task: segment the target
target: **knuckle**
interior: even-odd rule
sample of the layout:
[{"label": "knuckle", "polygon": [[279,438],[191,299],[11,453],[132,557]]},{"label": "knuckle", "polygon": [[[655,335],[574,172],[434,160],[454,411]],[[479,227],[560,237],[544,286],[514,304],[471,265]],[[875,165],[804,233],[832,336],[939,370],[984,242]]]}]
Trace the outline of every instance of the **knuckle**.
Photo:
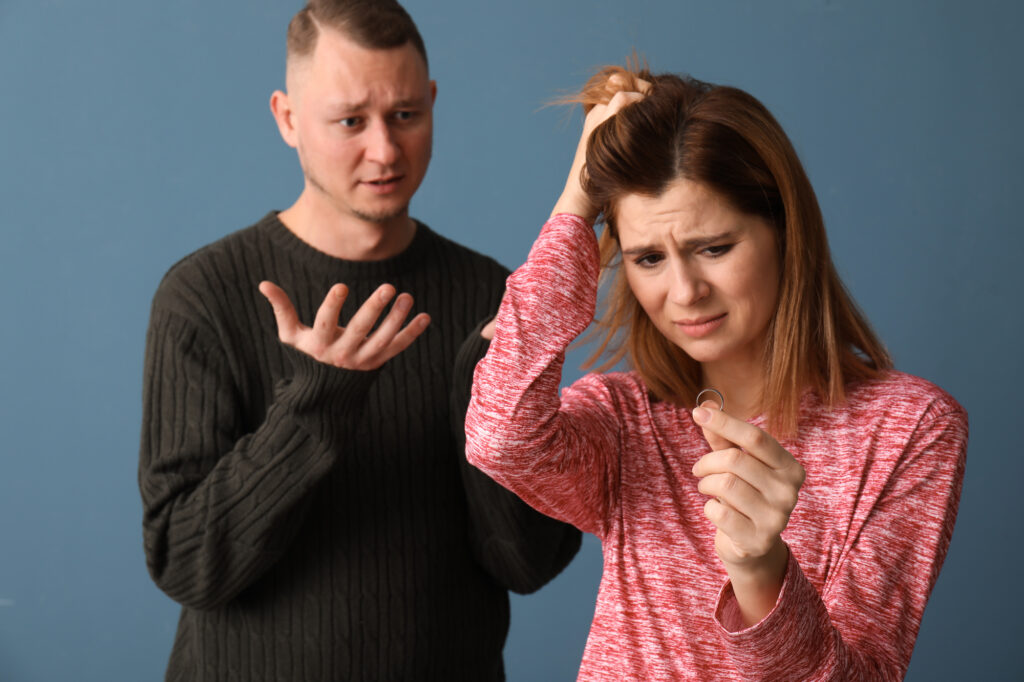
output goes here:
[{"label": "knuckle", "polygon": [[789,514],[778,513],[773,520],[773,534],[779,534],[788,526]]},{"label": "knuckle", "polygon": [[725,464],[731,468],[737,467],[744,460],[745,455],[739,448],[729,448],[725,454]]}]

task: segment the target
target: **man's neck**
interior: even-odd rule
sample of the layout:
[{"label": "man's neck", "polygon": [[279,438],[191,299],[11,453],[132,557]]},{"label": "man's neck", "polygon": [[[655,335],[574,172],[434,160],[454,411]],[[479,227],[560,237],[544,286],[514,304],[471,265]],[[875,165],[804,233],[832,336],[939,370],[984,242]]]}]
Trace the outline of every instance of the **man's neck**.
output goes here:
[{"label": "man's neck", "polygon": [[383,221],[370,221],[348,214],[342,214],[330,207],[309,200],[308,195],[304,194],[290,207],[279,213],[278,217],[285,226],[299,238],[316,249],[336,258],[353,261],[380,261],[394,256],[405,250],[412,241],[416,230],[416,223],[406,214]]}]

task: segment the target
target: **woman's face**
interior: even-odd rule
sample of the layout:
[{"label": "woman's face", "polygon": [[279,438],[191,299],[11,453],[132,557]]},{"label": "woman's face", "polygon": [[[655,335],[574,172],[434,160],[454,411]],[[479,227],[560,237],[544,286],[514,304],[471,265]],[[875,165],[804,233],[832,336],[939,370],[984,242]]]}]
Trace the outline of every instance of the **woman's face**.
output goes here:
[{"label": "woman's face", "polygon": [[714,367],[726,370],[760,369],[766,332],[777,306],[780,267],[776,231],[766,220],[736,211],[727,202],[700,183],[680,178],[658,197],[630,194],[617,203],[616,224],[626,277],[634,295],[660,332],[703,366],[705,372]]}]

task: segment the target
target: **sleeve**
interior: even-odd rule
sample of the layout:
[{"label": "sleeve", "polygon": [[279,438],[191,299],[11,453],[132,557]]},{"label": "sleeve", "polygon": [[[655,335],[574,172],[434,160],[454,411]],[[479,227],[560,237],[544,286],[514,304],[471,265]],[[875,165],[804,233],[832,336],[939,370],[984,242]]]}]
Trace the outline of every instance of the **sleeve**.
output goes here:
[{"label": "sleeve", "polygon": [[534,592],[560,573],[577,553],[581,543],[581,533],[570,525],[555,520],[534,510],[512,493],[499,485],[469,463],[464,455],[465,443],[465,415],[470,396],[474,368],[490,344],[480,334],[483,322],[463,344],[455,361],[451,411],[453,429],[460,452],[460,468],[469,511],[471,543],[477,560],[497,583],[513,591],[523,594]]},{"label": "sleeve", "polygon": [[723,589],[716,612],[720,637],[736,666],[746,679],[813,680],[902,680],[907,669],[926,604],[948,550],[956,518],[966,459],[967,415],[960,408],[921,423],[913,433],[898,464],[872,506],[864,523],[845,549],[835,569],[830,571],[820,595],[804,574],[792,552],[777,605],[759,624],[740,630],[738,608],[728,583]]},{"label": "sleeve", "polygon": [[338,455],[331,444],[341,442],[353,428],[375,373],[342,370],[322,364],[289,347],[282,347],[293,366],[292,377],[276,386],[263,422],[255,427],[244,424],[236,384],[220,345],[207,329],[154,303],[146,344],[139,482],[143,505],[143,535],[148,568],[157,585],[175,601],[195,609],[213,609],[227,602],[267,571],[285,551],[303,519],[310,492],[329,471]]},{"label": "sleeve", "polygon": [[615,497],[619,448],[618,424],[614,402],[597,377],[584,378],[559,398],[558,391],[566,347],[591,323],[596,305],[599,256],[593,228],[576,215],[558,214],[546,222],[525,264],[510,276],[497,319],[495,336],[484,359],[476,367],[466,422],[467,458],[473,464],[542,513],[570,523],[584,531],[602,536]]}]

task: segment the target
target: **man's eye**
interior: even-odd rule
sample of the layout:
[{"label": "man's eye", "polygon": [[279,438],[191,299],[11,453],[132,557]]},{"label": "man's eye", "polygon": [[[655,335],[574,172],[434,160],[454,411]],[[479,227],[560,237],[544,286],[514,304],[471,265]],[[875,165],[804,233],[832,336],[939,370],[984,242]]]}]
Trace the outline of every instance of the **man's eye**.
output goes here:
[{"label": "man's eye", "polygon": [[360,123],[361,119],[357,117],[348,117],[340,120],[339,122],[341,126],[349,128],[356,127]]},{"label": "man's eye", "polygon": [[394,115],[397,120],[402,121],[407,121],[412,120],[415,116],[416,112],[412,111],[397,111]]}]

